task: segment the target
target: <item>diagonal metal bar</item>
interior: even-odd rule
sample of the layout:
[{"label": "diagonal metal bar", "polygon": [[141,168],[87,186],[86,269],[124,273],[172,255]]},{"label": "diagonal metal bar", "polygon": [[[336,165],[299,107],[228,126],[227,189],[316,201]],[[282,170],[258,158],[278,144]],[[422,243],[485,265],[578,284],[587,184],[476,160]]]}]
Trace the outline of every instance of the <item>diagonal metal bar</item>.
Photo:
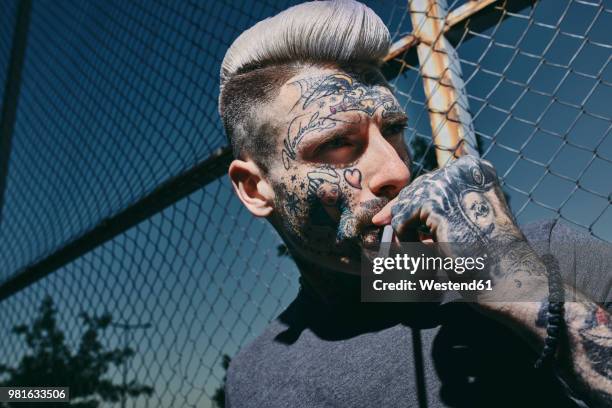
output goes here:
[{"label": "diagonal metal bar", "polygon": [[0,284],[0,301],[33,283],[59,268],[141,222],[209,183],[226,174],[228,166],[232,159],[231,148],[220,149],[208,159],[186,172],[164,183],[147,196],[113,216],[103,221],[91,230],[72,242],[38,262],[18,272],[8,279]]},{"label": "diagonal metal bar", "polygon": [[[516,13],[534,4],[538,0],[472,0],[449,12],[444,29],[444,34],[451,45],[455,46],[461,39],[466,40],[473,36],[468,31],[466,35],[466,26],[469,22],[470,32],[481,32],[499,23],[500,18],[505,21],[512,13]],[[402,64],[415,66],[419,63],[416,53],[416,47],[421,40],[412,33],[394,42],[384,60],[383,72],[389,80],[402,73]],[[500,15],[500,11],[505,11]]]}]

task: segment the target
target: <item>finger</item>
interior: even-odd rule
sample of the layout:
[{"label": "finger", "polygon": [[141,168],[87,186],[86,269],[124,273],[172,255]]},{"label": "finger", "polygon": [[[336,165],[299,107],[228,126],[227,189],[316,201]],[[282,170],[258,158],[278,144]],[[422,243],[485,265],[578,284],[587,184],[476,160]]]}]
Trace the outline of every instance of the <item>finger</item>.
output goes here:
[{"label": "finger", "polygon": [[392,215],[391,210],[394,205],[398,203],[398,198],[396,197],[384,206],[372,219],[372,223],[377,226],[382,226],[387,225],[391,223]]},{"label": "finger", "polygon": [[421,189],[410,189],[410,190],[402,192],[402,196],[396,205],[395,204],[391,210],[392,216],[391,224],[397,235],[401,237],[405,237],[408,229],[415,229],[422,222],[421,215],[422,217],[421,210],[425,203],[423,197],[425,196],[415,193]]},{"label": "finger", "polygon": [[417,188],[421,186],[431,178],[431,173],[420,176],[412,181],[410,185],[405,187],[400,193],[383,207],[372,219],[372,223],[378,226],[382,226],[390,224],[393,216],[392,212],[392,208],[396,205],[404,194],[404,190],[409,189],[413,189]]}]

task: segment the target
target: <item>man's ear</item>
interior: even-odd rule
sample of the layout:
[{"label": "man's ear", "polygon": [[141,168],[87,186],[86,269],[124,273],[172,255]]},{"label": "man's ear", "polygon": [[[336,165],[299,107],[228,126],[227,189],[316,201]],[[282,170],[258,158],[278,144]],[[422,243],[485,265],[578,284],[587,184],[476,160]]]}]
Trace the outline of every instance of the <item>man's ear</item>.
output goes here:
[{"label": "man's ear", "polygon": [[274,192],[269,182],[263,176],[261,169],[251,160],[244,161],[236,159],[232,161],[229,167],[228,173],[235,191],[242,202],[252,214],[258,217],[267,217],[273,212]]}]

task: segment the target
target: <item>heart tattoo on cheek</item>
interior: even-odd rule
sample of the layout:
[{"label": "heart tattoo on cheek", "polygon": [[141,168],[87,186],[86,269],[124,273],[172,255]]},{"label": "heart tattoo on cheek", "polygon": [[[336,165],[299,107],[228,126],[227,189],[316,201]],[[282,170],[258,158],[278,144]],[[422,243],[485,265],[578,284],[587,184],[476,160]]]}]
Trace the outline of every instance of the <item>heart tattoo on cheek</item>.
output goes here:
[{"label": "heart tattoo on cheek", "polygon": [[345,169],[344,172],[344,177],[347,183],[354,188],[362,190],[361,184],[362,176],[360,170],[356,168],[352,169]]}]

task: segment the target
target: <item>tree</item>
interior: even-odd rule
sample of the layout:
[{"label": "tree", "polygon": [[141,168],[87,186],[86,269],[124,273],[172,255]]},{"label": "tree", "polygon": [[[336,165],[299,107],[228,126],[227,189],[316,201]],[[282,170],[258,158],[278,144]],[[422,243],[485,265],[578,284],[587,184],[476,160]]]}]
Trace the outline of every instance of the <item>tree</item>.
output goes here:
[{"label": "tree", "polygon": [[[28,325],[24,324],[13,327],[13,333],[24,338],[28,350],[15,367],[0,364],[0,386],[24,387],[28,386],[51,387],[70,387],[70,404],[60,405],[81,408],[97,408],[101,401],[118,402],[124,394],[133,397],[152,394],[152,387],[140,384],[134,380],[124,384],[116,384],[110,379],[104,377],[112,366],[119,366],[126,363],[135,354],[134,350],[128,347],[106,350],[99,339],[99,334],[110,326],[113,317],[107,313],[100,316],[91,316],[84,312],[79,315],[85,327],[77,349],[73,351],[66,342],[64,333],[57,326],[57,311],[50,296],[46,296],[41,303],[38,316]],[[0,406],[21,407],[23,403],[10,404]],[[53,404],[37,403],[37,406],[52,406]]]},{"label": "tree", "polygon": [[223,354],[221,363],[222,367],[226,372],[223,378],[222,382],[216,390],[212,398],[213,403],[216,408],[225,408],[225,387],[227,376],[227,370],[229,366],[231,361],[231,357],[227,354]]}]

